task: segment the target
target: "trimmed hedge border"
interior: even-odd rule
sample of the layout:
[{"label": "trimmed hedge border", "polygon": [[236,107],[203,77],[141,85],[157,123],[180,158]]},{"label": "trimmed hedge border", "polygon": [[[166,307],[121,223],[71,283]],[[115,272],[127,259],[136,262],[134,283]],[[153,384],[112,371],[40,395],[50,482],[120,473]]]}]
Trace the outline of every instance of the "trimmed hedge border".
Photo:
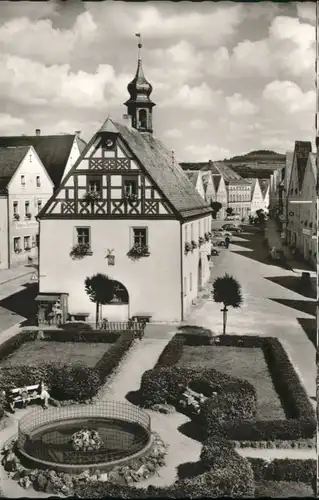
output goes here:
[{"label": "trimmed hedge border", "polygon": [[[24,343],[38,339],[44,342],[57,341],[64,342],[113,343],[110,349],[103,355],[94,368],[90,368],[81,363],[75,362],[70,364],[54,363],[43,363],[35,365],[7,366],[0,369],[0,389],[7,390],[8,388],[19,387],[36,383],[40,380],[44,380],[51,388],[50,392],[53,398],[59,400],[64,404],[68,401],[84,403],[96,396],[100,388],[118,365],[124,355],[132,345],[135,339],[134,332],[113,333],[107,333],[99,331],[88,331],[58,330],[23,331],[0,345],[0,360],[11,354]],[[5,408],[5,401],[3,397],[0,401],[0,418]]]},{"label": "trimmed hedge border", "polygon": [[275,459],[270,462],[260,458],[248,458],[254,472],[255,481],[265,480],[272,481],[298,482],[312,485],[317,472],[317,465],[315,459],[308,459],[304,460],[300,459]]},{"label": "trimmed hedge border", "polygon": [[[203,333],[177,333],[165,348],[153,369],[148,371],[143,374],[141,385],[141,396],[145,404],[170,403],[174,404],[179,393],[194,377],[195,373],[200,374],[203,370],[194,370],[175,366],[182,355],[184,345],[212,345],[248,348],[249,347],[262,348],[274,386],[283,405],[287,418],[282,420],[264,421],[244,421],[239,414],[236,420],[233,415],[231,420],[219,421],[212,419],[211,424],[207,429],[208,435],[224,438],[234,441],[268,441],[310,439],[314,436],[316,429],[316,416],[312,405],[283,347],[278,339],[270,337],[244,336],[229,335],[213,337],[207,332]],[[166,390],[163,389],[164,380],[168,380]],[[207,379],[207,370],[203,378]],[[206,408],[210,403],[206,401]]]}]

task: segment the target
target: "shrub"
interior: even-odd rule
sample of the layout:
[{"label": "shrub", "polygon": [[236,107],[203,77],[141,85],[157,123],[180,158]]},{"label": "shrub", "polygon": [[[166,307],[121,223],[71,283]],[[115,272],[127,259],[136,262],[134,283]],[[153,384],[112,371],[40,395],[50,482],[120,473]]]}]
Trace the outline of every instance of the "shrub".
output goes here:
[{"label": "shrub", "polygon": [[59,325],[59,328],[66,330],[71,330],[81,332],[88,332],[93,331],[93,330],[92,326],[88,323],[78,321],[80,322],[69,322]]},{"label": "shrub", "polygon": [[45,336],[43,340],[46,341],[71,342],[101,343],[114,343],[118,340],[121,335],[121,332],[105,332],[93,330],[82,331],[78,331],[74,329],[68,329],[64,330],[60,329],[61,330],[44,330],[43,332]]},{"label": "shrub", "polygon": [[37,336],[38,332],[27,331],[23,330],[23,331],[3,342],[0,346],[0,359],[3,359],[7,357],[19,348],[23,344],[28,341],[35,340]]},{"label": "shrub", "polygon": [[118,365],[123,356],[128,350],[132,345],[134,341],[134,332],[129,332],[125,332],[121,335],[120,335],[116,341],[112,346],[103,356],[96,365],[94,369],[98,374],[102,384],[105,380]]},{"label": "shrub", "polygon": [[174,336],[172,340],[168,343],[162,352],[156,364],[156,367],[163,366],[171,366],[176,364],[181,358],[185,341],[184,337]]},{"label": "shrub", "polygon": [[264,480],[273,481],[298,482],[306,483],[311,485],[316,477],[316,460],[308,459],[304,460],[300,459],[275,459],[268,463],[265,459],[254,458],[249,459],[254,472],[255,480],[258,481]]},{"label": "shrub", "polygon": [[[210,398],[203,405],[208,407],[201,415],[201,420],[210,425],[209,409],[215,406],[213,394],[216,390],[219,394],[219,402],[222,404],[224,396],[227,402],[226,407],[231,407],[234,414],[236,412],[246,418],[251,418],[255,415],[257,397],[254,389],[248,382],[240,380],[212,369],[206,370],[199,370],[173,366],[174,367],[170,367],[165,366],[146,371],[142,376],[140,392],[144,406],[152,406],[159,403],[163,404],[168,403],[176,404],[180,399],[182,394],[188,386]],[[211,407],[207,402],[212,400]],[[238,413],[236,407],[239,407]]]}]

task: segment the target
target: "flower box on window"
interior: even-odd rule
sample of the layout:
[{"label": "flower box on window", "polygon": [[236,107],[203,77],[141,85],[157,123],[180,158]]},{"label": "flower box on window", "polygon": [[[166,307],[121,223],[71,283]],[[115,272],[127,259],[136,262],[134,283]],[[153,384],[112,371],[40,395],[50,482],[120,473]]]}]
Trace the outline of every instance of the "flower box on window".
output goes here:
[{"label": "flower box on window", "polygon": [[87,243],[79,243],[75,245],[74,245],[70,253],[70,256],[74,259],[80,259],[87,255],[90,255],[91,253],[91,249],[89,244]]},{"label": "flower box on window", "polygon": [[32,216],[31,213],[27,213],[25,216],[26,219],[31,219]]},{"label": "flower box on window", "polygon": [[192,249],[196,249],[197,248],[197,244],[193,239],[191,242]]},{"label": "flower box on window", "polygon": [[134,244],[127,254],[127,256],[133,259],[134,260],[138,259],[142,257],[146,257],[150,255],[149,248],[147,245],[144,245]]},{"label": "flower box on window", "polygon": [[207,242],[211,240],[211,232],[206,232],[205,235],[205,239]]},{"label": "flower box on window", "polygon": [[94,202],[99,199],[100,199],[100,193],[97,191],[89,191],[85,194],[84,199],[84,200],[90,202]]},{"label": "flower box on window", "polygon": [[200,248],[205,242],[205,241],[204,237],[199,237],[198,244]]},{"label": "flower box on window", "polygon": [[129,202],[134,202],[138,200],[138,195],[133,193],[125,193],[124,196],[125,200]]},{"label": "flower box on window", "polygon": [[16,248],[15,247],[14,252],[18,254],[22,252],[22,249],[20,248]]},{"label": "flower box on window", "polygon": [[13,218],[18,221],[19,219],[20,221],[20,215],[19,214],[15,214],[14,213]]},{"label": "flower box on window", "polygon": [[191,243],[187,242],[185,242],[185,254],[188,254],[192,249]]},{"label": "flower box on window", "polygon": [[26,246],[25,249],[25,251],[31,251],[31,247],[30,246]]}]

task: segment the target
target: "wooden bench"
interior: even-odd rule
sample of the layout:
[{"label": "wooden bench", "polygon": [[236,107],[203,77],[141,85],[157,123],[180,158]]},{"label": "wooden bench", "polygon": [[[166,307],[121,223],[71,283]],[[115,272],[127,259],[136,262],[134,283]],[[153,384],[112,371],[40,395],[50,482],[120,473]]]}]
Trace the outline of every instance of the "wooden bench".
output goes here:
[{"label": "wooden bench", "polygon": [[81,321],[86,322],[88,317],[90,316],[90,314],[86,312],[77,312],[75,313],[69,313],[69,321]]},{"label": "wooden bench", "polygon": [[141,313],[139,314],[135,314],[137,315],[132,316],[131,321],[135,321],[143,323],[149,323],[152,317],[153,316],[149,314],[145,314]]},{"label": "wooden bench", "polygon": [[[18,403],[24,403],[22,402],[28,403],[33,400],[40,399],[39,386],[40,388],[40,381],[38,384],[17,388],[10,389],[6,391],[7,399],[10,409],[14,412],[15,410],[15,405]],[[22,397],[22,393],[24,396],[26,397]]]}]

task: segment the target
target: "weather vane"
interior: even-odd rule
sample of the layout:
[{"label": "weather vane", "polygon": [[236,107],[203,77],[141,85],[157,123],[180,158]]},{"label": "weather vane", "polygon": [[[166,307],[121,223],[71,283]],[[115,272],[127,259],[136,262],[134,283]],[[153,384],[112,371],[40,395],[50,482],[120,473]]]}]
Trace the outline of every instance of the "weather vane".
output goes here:
[{"label": "weather vane", "polygon": [[140,61],[141,56],[141,52],[142,44],[141,34],[140,33],[136,33],[135,36],[138,37],[139,41],[138,46],[138,58]]}]

